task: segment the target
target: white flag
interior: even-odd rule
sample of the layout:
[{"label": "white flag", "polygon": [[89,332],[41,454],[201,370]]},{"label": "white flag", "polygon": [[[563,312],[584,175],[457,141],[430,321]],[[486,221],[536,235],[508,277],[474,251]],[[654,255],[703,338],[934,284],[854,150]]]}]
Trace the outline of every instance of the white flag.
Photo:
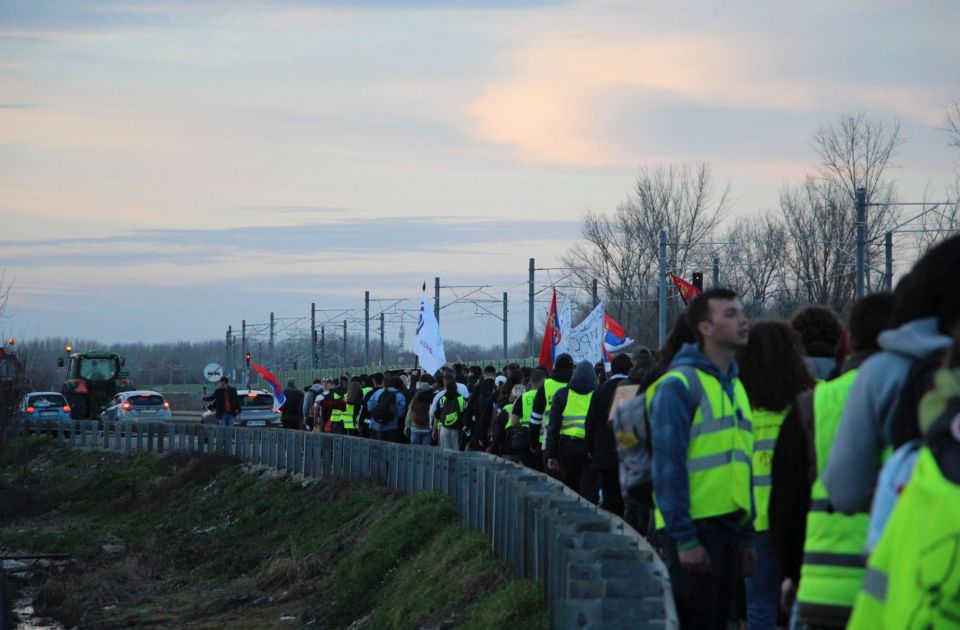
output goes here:
[{"label": "white flag", "polygon": [[414,351],[419,359],[420,366],[429,373],[433,374],[445,365],[446,359],[442,338],[440,334],[439,325],[428,299],[426,292],[424,291],[421,298],[419,318],[414,347]]},{"label": "white flag", "polygon": [[604,321],[605,305],[602,300],[589,315],[577,326],[569,330],[564,336],[566,343],[566,350],[572,357],[575,363],[585,360],[595,364],[602,360],[602,354],[604,334]]},{"label": "white flag", "polygon": [[565,296],[557,313],[557,326],[560,338],[555,347],[555,357],[562,353],[569,353],[569,349],[567,340],[567,336],[570,332],[572,320],[571,311],[571,305],[568,298]]}]

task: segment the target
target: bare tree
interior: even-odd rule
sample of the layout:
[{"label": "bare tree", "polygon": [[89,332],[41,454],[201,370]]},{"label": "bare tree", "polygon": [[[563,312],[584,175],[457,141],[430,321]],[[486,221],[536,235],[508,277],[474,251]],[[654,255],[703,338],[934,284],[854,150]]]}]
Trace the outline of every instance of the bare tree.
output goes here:
[{"label": "bare tree", "polygon": [[563,257],[564,264],[572,268],[579,282],[586,287],[595,277],[611,312],[635,338],[654,341],[659,241],[660,230],[666,230],[668,235],[667,267],[671,272],[683,275],[721,221],[730,203],[729,183],[717,192],[709,165],[702,163],[697,165],[673,164],[641,168],[631,192],[612,214],[589,213],[583,218],[582,232],[585,242],[572,248]]},{"label": "bare tree", "polygon": [[731,244],[725,252],[722,276],[722,283],[736,290],[743,300],[745,307],[751,315],[759,315],[769,307],[782,290],[784,267],[784,253],[787,248],[787,230],[777,216],[770,211],[762,215],[739,219],[731,226],[723,240]]},{"label": "bare tree", "polygon": [[947,108],[946,115],[946,130],[949,135],[949,145],[960,150],[960,95],[955,97]]}]

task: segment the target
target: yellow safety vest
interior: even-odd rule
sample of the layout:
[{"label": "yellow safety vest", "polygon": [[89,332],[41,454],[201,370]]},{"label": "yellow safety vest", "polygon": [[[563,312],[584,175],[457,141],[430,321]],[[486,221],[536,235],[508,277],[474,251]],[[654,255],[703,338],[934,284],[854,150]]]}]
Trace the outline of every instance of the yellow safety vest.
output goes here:
[{"label": "yellow safety vest", "polygon": [[[345,422],[345,416],[346,412],[342,410],[334,409],[331,410],[330,423],[341,423]],[[335,401],[339,400],[343,398],[340,394],[334,393],[332,399]]]},{"label": "yellow safety vest", "polygon": [[[753,443],[752,413],[746,393],[738,378],[734,380],[734,399],[730,399],[717,378],[698,369],[696,373],[700,380],[702,395],[690,426],[690,439],[687,451],[687,466],[689,490],[689,515],[695,520],[739,512],[743,512],[745,523],[751,514],[751,494]],[[652,400],[658,384],[669,378],[678,378],[690,390],[690,384],[682,371],[672,369],[647,390],[647,398]],[[657,529],[666,526],[661,511],[656,508],[655,517]]]},{"label": "yellow safety vest", "polygon": [[585,437],[585,422],[587,414],[593,395],[593,391],[583,394],[567,389],[567,399],[562,414],[562,422],[560,432],[561,435],[583,440]]},{"label": "yellow safety vest", "polygon": [[847,515],[835,510],[830,503],[826,489],[820,477],[827,463],[840,423],[844,406],[857,371],[851,369],[834,380],[817,383],[813,393],[814,431],[817,477],[811,491],[811,504],[807,519],[806,534],[800,584],[797,597],[801,619],[807,605],[852,608],[863,579],[865,562],[863,552],[869,526],[869,514]]},{"label": "yellow safety vest", "polygon": [[[519,422],[520,426],[529,426],[532,413],[532,407],[533,401],[536,396],[538,390],[531,390],[526,392],[521,396],[522,406],[522,416],[519,417]],[[507,426],[510,424],[510,418],[508,413]],[[511,412],[514,405],[510,405]]]},{"label": "yellow safety vest", "polygon": [[542,419],[542,423],[540,437],[541,446],[545,444],[547,428],[549,424],[549,417],[553,399],[557,391],[558,391],[569,384],[551,378],[547,378],[542,385],[544,391],[546,403]]},{"label": "yellow safety vest", "polygon": [[769,505],[771,490],[772,459],[778,436],[784,420],[789,411],[789,407],[781,411],[771,411],[764,409],[753,409],[752,421],[754,433],[753,473],[753,482],[756,517],[754,525],[756,532],[769,531]]},{"label": "yellow safety vest", "polygon": [[946,629],[960,627],[960,498],[960,486],[943,477],[938,463],[928,448],[922,447],[919,452],[912,476],[898,500],[881,537],[869,559],[861,590],[858,594],[848,628],[854,630]]},{"label": "yellow safety vest", "polygon": [[344,428],[350,430],[356,429],[356,424],[354,418],[355,406],[350,404],[346,404],[346,409],[342,412],[343,422]]},{"label": "yellow safety vest", "polygon": [[[367,395],[375,389],[372,387],[363,387],[362,390],[363,396],[363,400],[367,402]],[[369,425],[370,420],[369,415],[364,419],[365,423]]]}]

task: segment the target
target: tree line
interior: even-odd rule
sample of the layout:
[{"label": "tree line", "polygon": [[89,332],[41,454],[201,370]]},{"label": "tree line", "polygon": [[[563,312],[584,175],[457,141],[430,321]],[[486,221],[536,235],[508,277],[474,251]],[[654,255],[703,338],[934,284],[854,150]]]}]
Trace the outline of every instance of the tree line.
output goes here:
[{"label": "tree line", "polygon": [[[884,281],[884,235],[906,218],[922,211],[923,207],[894,205],[901,201],[892,173],[895,157],[905,141],[898,121],[875,120],[862,113],[845,115],[818,128],[810,141],[819,159],[799,182],[783,184],[778,205],[757,215],[727,221],[731,205],[731,186],[716,183],[709,164],[665,164],[641,167],[628,197],[612,212],[588,212],[582,220],[582,241],[564,254],[563,260],[584,287],[597,279],[609,313],[623,325],[634,339],[652,346],[657,343],[659,239],[661,228],[668,232],[667,271],[689,279],[692,272],[702,271],[709,286],[714,257],[719,258],[719,282],[738,291],[751,315],[785,315],[804,303],[828,304],[840,311],[853,300],[856,277],[856,240],[855,203],[857,188],[866,189],[866,291],[879,289]],[[912,258],[960,226],[960,175],[952,187],[908,202],[949,201],[893,235],[897,253],[910,252]],[[946,111],[948,144],[960,149],[960,97]],[[673,287],[669,286],[671,321],[682,306]],[[581,315],[592,305],[577,304]]]}]

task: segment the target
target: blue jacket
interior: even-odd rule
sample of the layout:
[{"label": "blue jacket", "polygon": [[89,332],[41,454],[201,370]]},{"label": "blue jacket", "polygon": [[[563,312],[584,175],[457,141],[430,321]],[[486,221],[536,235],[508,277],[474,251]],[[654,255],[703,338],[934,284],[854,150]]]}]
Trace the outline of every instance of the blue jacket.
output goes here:
[{"label": "blue jacket", "polygon": [[[667,378],[659,384],[652,401],[650,414],[653,445],[652,475],[657,504],[665,520],[666,529],[675,540],[680,550],[690,549],[699,543],[693,521],[689,512],[689,480],[687,470],[687,453],[690,440],[690,428],[698,403],[690,398],[687,387],[678,378]],[[680,366],[690,366],[716,377],[729,397],[734,398],[734,381],[738,376],[738,366],[734,360],[726,374],[721,374],[719,367],[706,357],[697,344],[685,344],[672,362],[668,371]],[[730,524],[733,529],[740,529],[740,517],[731,514]],[[751,513],[755,510],[751,491]],[[748,529],[752,529],[752,515]]]},{"label": "blue jacket", "polygon": [[386,389],[396,394],[396,415],[392,422],[382,424],[373,419],[372,413],[380,396],[384,393],[385,389],[376,390],[371,396],[367,404],[369,424],[371,431],[386,431],[400,428],[399,419],[405,418],[406,404],[406,399],[403,393],[391,387]]}]

